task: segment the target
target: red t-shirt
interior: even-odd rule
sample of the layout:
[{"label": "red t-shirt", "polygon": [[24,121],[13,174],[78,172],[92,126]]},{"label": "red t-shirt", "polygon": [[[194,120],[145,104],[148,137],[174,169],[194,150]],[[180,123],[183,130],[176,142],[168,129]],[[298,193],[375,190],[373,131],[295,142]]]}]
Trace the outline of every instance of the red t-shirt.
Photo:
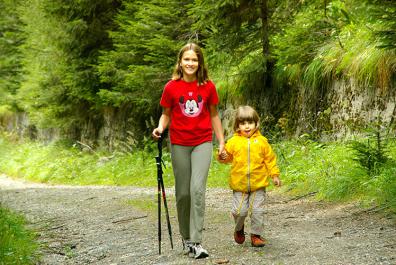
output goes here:
[{"label": "red t-shirt", "polygon": [[212,127],[209,109],[209,105],[217,105],[219,101],[215,86],[213,82],[209,81],[205,84],[198,86],[197,81],[190,82],[186,82],[183,80],[171,80],[165,85],[160,104],[163,108],[171,108],[170,136],[170,140],[172,144],[187,146],[195,146],[205,142],[212,141]]}]

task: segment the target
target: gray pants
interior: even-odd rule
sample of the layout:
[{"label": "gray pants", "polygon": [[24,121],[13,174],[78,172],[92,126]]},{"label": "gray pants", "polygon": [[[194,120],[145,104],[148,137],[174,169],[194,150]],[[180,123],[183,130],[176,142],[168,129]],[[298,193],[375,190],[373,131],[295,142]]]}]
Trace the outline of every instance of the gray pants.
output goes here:
[{"label": "gray pants", "polygon": [[206,142],[196,146],[188,146],[172,145],[171,147],[172,163],[175,180],[175,190],[179,229],[183,239],[196,243],[201,243],[204,219],[205,205],[205,195],[207,178],[212,156],[212,142]]},{"label": "gray pants", "polygon": [[265,189],[260,189],[254,192],[248,193],[236,192],[234,190],[233,195],[232,213],[234,217],[235,223],[235,231],[240,231],[244,224],[245,220],[250,210],[251,226],[251,234],[262,235],[263,231],[264,211],[265,194]]}]

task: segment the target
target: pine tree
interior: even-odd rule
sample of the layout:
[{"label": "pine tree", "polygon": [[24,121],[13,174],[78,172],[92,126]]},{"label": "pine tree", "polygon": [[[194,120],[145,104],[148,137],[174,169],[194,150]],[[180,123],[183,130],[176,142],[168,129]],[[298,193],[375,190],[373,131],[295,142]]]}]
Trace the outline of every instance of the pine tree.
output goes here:
[{"label": "pine tree", "polygon": [[145,127],[145,123],[150,117],[158,115],[159,100],[164,85],[170,78],[179,48],[194,37],[190,31],[186,5],[189,1],[182,3],[178,1],[157,0],[143,1],[123,1],[123,6],[115,20],[118,28],[109,33],[114,44],[114,49],[103,53],[98,68],[102,83],[99,95],[103,105],[130,109],[130,115],[141,122],[142,127]]},{"label": "pine tree", "polygon": [[82,133],[86,133],[88,137],[95,137],[96,132],[94,127],[90,132],[81,132],[86,123],[94,124],[97,128],[100,124],[100,115],[95,108],[97,101],[96,93],[99,89],[99,80],[94,66],[98,60],[99,51],[111,47],[111,42],[106,31],[112,27],[112,18],[118,6],[117,1],[102,0],[98,1],[90,0],[72,1],[54,0],[26,0],[22,9],[27,38],[23,48],[24,58],[25,80],[22,85],[19,95],[34,121],[38,122],[41,127],[60,127],[69,132],[74,131],[74,138],[80,138]]},{"label": "pine tree", "polygon": [[22,31],[22,24],[19,18],[18,10],[19,2],[21,1],[1,0],[0,3],[0,75],[0,106],[3,105],[10,109],[18,109],[17,102],[15,95],[20,85],[21,79],[22,77],[21,54],[18,48],[22,43],[24,38],[24,35]]}]

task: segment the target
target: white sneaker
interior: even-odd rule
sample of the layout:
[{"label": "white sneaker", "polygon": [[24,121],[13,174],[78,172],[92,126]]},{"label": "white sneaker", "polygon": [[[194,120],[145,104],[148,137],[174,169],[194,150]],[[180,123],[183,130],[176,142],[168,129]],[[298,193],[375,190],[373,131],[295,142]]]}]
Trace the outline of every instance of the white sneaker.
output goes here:
[{"label": "white sneaker", "polygon": [[187,240],[182,240],[183,248],[183,254],[185,255],[189,255],[187,254],[192,253],[192,251],[193,243]]},{"label": "white sneaker", "polygon": [[209,256],[208,251],[204,249],[200,243],[196,243],[192,245],[191,248],[192,251],[190,252],[189,256],[194,258],[196,259],[205,258]]}]

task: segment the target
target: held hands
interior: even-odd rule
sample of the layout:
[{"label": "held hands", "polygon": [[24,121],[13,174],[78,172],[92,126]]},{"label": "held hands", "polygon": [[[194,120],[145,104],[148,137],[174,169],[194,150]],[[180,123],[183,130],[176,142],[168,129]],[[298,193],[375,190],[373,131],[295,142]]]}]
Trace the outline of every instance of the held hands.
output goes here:
[{"label": "held hands", "polygon": [[226,151],[225,150],[224,144],[219,144],[218,155],[217,153],[218,157],[218,160],[222,161],[226,160],[228,156]]},{"label": "held hands", "polygon": [[220,152],[219,150],[218,155],[218,160],[226,160],[228,156],[226,151]]}]

